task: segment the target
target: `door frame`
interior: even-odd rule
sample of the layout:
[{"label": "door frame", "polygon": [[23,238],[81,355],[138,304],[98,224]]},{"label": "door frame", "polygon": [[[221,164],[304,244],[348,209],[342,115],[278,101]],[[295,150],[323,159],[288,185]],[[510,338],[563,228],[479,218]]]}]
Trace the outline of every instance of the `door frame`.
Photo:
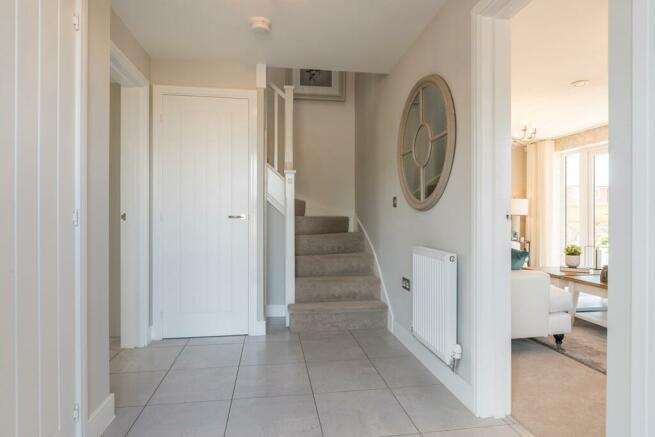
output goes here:
[{"label": "door frame", "polygon": [[482,417],[503,417],[511,413],[511,332],[510,249],[511,155],[511,61],[510,19],[531,0],[481,0],[471,11],[472,36],[471,40],[472,132],[472,259],[471,276],[473,295],[473,367],[472,380],[475,414]]},{"label": "door frame", "polygon": [[[609,73],[610,173],[613,181],[610,188],[610,233],[612,237],[612,272],[609,287],[612,303],[609,315],[612,328],[608,332],[608,357],[606,435],[650,435],[655,427],[655,380],[648,376],[655,358],[655,299],[648,298],[655,286],[655,231],[655,160],[655,65],[655,0],[609,0]],[[511,357],[510,326],[511,292],[509,286],[508,241],[504,214],[509,210],[509,196],[505,196],[509,159],[503,148],[510,149],[510,18],[530,0],[481,0],[472,11],[472,202],[473,262],[472,269],[473,309],[473,384],[476,415],[501,417],[511,412]],[[484,261],[497,258],[501,261],[490,263]]]},{"label": "door frame", "polygon": [[[130,157],[136,159],[137,183],[130,191],[136,192],[136,200],[134,205],[128,205],[129,224],[137,227],[138,238],[130,243],[130,249],[136,254],[131,258],[124,256],[126,243],[125,233],[121,231],[121,258],[120,262],[121,276],[120,286],[121,348],[145,347],[149,342],[150,298],[150,102],[150,82],[119,48],[111,41],[110,52],[110,61],[111,75],[121,86],[121,131],[120,135],[122,155],[125,143],[134,148],[134,153]],[[123,178],[123,169],[121,169],[121,213],[126,212],[126,199]],[[133,277],[127,277],[127,271],[133,271]],[[133,290],[128,284],[138,284]],[[121,222],[121,230],[125,227]]]},{"label": "door frame", "polygon": [[231,98],[247,99],[249,110],[248,137],[249,173],[249,206],[248,217],[249,239],[248,262],[248,335],[265,335],[265,320],[259,320],[260,304],[258,297],[262,294],[263,261],[260,249],[263,243],[263,235],[259,230],[259,221],[263,214],[263,202],[260,188],[261,170],[261,156],[258,132],[257,91],[253,89],[229,89],[160,85],[153,85],[152,94],[153,119],[152,166],[152,247],[153,251],[152,264],[152,339],[161,339],[163,308],[163,300],[157,282],[157,271],[161,254],[157,242],[160,237],[158,222],[155,218],[159,215],[160,207],[159,181],[157,176],[158,160],[158,145],[161,141],[162,100],[165,95],[200,97]]}]

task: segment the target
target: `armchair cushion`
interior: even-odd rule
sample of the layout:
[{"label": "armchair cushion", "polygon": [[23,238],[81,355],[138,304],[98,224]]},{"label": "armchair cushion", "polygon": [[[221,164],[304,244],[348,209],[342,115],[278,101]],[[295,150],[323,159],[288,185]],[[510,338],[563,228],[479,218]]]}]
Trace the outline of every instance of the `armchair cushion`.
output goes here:
[{"label": "armchair cushion", "polygon": [[558,287],[551,285],[550,288],[550,313],[563,312],[568,312],[572,309],[573,305],[572,294]]}]

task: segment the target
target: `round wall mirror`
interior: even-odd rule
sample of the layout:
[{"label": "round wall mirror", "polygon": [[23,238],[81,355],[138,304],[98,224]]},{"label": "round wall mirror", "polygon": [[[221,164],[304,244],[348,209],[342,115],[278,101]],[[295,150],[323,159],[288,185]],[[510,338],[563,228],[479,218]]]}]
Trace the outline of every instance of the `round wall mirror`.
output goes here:
[{"label": "round wall mirror", "polygon": [[434,206],[440,199],[448,182],[454,157],[456,140],[456,125],[453,99],[448,86],[440,75],[430,75],[418,81],[411,91],[404,108],[401,121],[398,144],[398,167],[403,193],[409,204],[415,209],[426,210]]}]

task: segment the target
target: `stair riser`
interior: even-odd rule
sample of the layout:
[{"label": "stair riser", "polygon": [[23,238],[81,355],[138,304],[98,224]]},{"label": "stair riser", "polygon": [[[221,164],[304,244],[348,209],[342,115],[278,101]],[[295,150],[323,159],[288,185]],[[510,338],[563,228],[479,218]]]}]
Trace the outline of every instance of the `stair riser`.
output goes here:
[{"label": "stair riser", "polygon": [[318,234],[341,233],[348,232],[349,226],[349,219],[346,217],[311,217],[296,217],[295,226],[295,231],[296,235],[309,235]]},{"label": "stair riser", "polygon": [[306,206],[306,202],[302,200],[298,199],[295,199],[294,206],[295,212],[295,216],[305,216]]},{"label": "stair riser", "polygon": [[374,310],[374,311],[310,314],[292,314],[290,317],[290,330],[295,333],[304,332],[318,332],[339,331],[355,329],[361,329],[384,328],[387,324],[387,310]]},{"label": "stair riser", "polygon": [[296,256],[296,277],[326,276],[366,275],[372,274],[371,261],[368,257],[347,257],[319,258]]},{"label": "stair riser", "polygon": [[296,255],[310,255],[363,252],[364,248],[363,240],[359,234],[353,233],[347,234],[335,234],[331,237],[312,235],[297,235],[295,243]]},{"label": "stair riser", "polygon": [[304,278],[299,278],[296,282],[296,303],[313,302],[342,301],[365,300],[376,300],[380,298],[380,285],[378,280],[347,281],[342,282],[336,281],[309,281]]}]

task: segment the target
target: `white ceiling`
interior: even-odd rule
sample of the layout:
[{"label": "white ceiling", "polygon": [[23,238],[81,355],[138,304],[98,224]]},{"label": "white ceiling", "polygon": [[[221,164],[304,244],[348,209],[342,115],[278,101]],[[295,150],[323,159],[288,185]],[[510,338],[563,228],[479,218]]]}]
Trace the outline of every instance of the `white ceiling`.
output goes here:
[{"label": "white ceiling", "polygon": [[[192,0],[111,0],[113,8],[151,57],[163,59],[203,59],[252,64],[261,63],[283,67],[307,67],[364,72],[388,73],[436,14],[445,0]],[[249,29],[248,19],[252,16],[265,16],[273,20],[270,34],[255,34]]]},{"label": "white ceiling", "polygon": [[[537,126],[539,138],[551,138],[607,123],[608,117],[608,0],[533,0],[512,19],[512,130],[515,135],[520,129],[524,121]],[[591,84],[581,88],[572,87],[569,83],[581,79],[589,79]]]}]

